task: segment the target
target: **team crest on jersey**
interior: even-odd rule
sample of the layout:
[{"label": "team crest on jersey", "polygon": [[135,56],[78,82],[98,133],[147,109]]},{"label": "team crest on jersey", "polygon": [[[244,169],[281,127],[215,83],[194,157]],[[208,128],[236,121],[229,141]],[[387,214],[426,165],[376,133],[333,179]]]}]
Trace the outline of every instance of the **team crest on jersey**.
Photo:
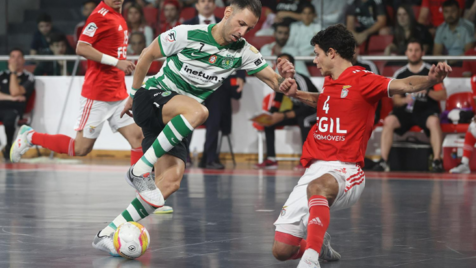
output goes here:
[{"label": "team crest on jersey", "polygon": [[171,93],[170,91],[166,91],[162,93],[162,97],[166,97],[172,94]]},{"label": "team crest on jersey", "polygon": [[233,57],[231,55],[228,55],[223,59],[222,63],[222,67],[225,69],[229,69],[233,67]]},{"label": "team crest on jersey", "polygon": [[213,55],[211,56],[210,56],[208,61],[210,62],[208,63],[214,64],[216,62],[217,58],[217,56]]},{"label": "team crest on jersey", "polygon": [[95,132],[95,128],[97,127],[94,126],[90,126],[89,132],[92,134]]},{"label": "team crest on jersey", "polygon": [[349,90],[347,89],[351,87],[350,85],[345,85],[347,86],[343,86],[341,93],[341,98],[346,98],[348,94]]},{"label": "team crest on jersey", "polygon": [[170,42],[175,42],[176,40],[176,31],[174,30],[170,30],[167,34],[167,41]]},{"label": "team crest on jersey", "polygon": [[280,214],[282,215],[280,216],[284,216],[286,214],[286,210],[287,206],[283,206],[283,207]]},{"label": "team crest on jersey", "polygon": [[83,34],[89,36],[89,37],[93,37],[97,29],[98,29],[97,25],[93,22],[89,23],[84,29]]}]

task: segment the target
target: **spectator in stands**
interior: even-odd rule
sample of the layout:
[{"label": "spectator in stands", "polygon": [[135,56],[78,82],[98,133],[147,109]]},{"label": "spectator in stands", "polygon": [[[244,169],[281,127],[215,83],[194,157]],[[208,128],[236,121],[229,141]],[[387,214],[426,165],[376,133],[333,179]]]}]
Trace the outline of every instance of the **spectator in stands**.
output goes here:
[{"label": "spectator in stands", "polygon": [[146,38],[146,44],[148,45],[152,42],[154,38],[154,34],[152,29],[151,27],[147,25],[142,8],[139,4],[132,4],[129,8],[127,12],[127,22],[129,34],[136,31],[143,32]]},{"label": "spectator in stands", "polygon": [[474,46],[474,25],[466,19],[460,17],[460,8],[458,2],[455,0],[448,0],[443,3],[443,11],[445,22],[440,25],[436,31],[435,42],[433,53],[435,55],[443,55],[445,50],[447,51],[447,55],[455,56],[462,55]]},{"label": "spectator in stands", "polygon": [[83,2],[82,7],[82,12],[83,20],[76,25],[74,33],[75,42],[77,42],[83,30],[85,22],[89,16],[97,6],[97,1],[95,0],[87,0]]},{"label": "spectator in stands", "polygon": [[38,17],[37,21],[37,25],[38,29],[34,34],[30,49],[30,55],[43,54],[48,54],[52,52],[49,49],[49,42],[50,34],[58,31],[53,28],[52,23],[51,17],[47,14],[43,14]]},{"label": "spectator in stands", "polygon": [[172,28],[181,24],[180,17],[180,5],[178,1],[176,0],[166,0],[164,3],[163,8],[163,12],[165,19],[165,20],[160,26],[160,32],[159,34],[164,32]]},{"label": "spectator in stands", "polygon": [[[133,32],[130,37],[129,39],[130,53],[129,55],[140,55],[142,51],[146,48],[145,37],[145,35],[141,32]],[[147,73],[147,75],[154,75],[158,73],[159,72],[162,65],[162,62],[158,61],[153,61]],[[133,63],[137,64],[137,61]]]},{"label": "spectator in stands", "polygon": [[367,70],[372,72],[376,74],[380,74],[380,73],[376,65],[371,61],[362,59],[360,55],[360,49],[358,45],[357,44],[354,51],[354,55],[353,64],[355,66],[359,66],[364,68]]},{"label": "spectator in stands", "polygon": [[[346,22],[347,29],[353,33],[356,40],[359,45],[363,43],[372,35],[377,34],[385,28],[387,20],[385,8],[381,1],[382,0],[355,0],[348,6]],[[386,34],[386,32],[382,32],[382,34]]]},{"label": "spectator in stands", "polygon": [[[311,122],[315,122],[316,109],[306,105],[298,100],[291,97],[292,107],[290,110],[280,111],[281,104],[284,102],[284,98],[289,98],[280,93],[275,93],[275,97],[272,106],[269,112],[272,114],[273,125],[264,128],[266,141],[267,158],[261,163],[255,165],[255,168],[262,169],[277,169],[278,163],[276,159],[275,144],[275,129],[280,126],[297,125],[299,126],[301,134],[301,142],[304,143],[312,125]],[[308,77],[297,72],[294,77],[297,83],[299,90],[311,92],[318,92],[317,89]],[[277,56],[279,58],[283,58],[288,60],[294,64],[294,57],[289,54],[282,54]],[[299,164],[298,168],[303,168]]]},{"label": "spectator in stands", "polygon": [[302,5],[310,1],[302,0],[279,0],[276,6],[276,10],[275,23],[283,22],[288,23],[290,23],[301,20]]},{"label": "spectator in stands", "polygon": [[10,51],[8,63],[8,70],[0,72],[0,93],[0,121],[4,125],[7,138],[7,143],[3,150],[3,154],[5,161],[9,161],[9,153],[14,137],[16,120],[22,116],[26,107],[26,102],[33,92],[34,91],[35,81],[34,76],[23,68],[25,63],[23,51],[19,48],[15,48]]},{"label": "spectator in stands", "polygon": [[[74,62],[70,61],[66,63],[66,70],[64,67],[65,61],[61,60],[56,61],[41,61],[37,66],[34,71],[34,75],[59,76],[64,76],[71,75],[73,71],[74,67]],[[50,49],[53,55],[67,55],[68,46],[69,46],[65,34],[55,33],[51,34],[50,41]]]},{"label": "spectator in stands", "polygon": [[385,50],[384,54],[387,55],[395,54],[400,55],[404,55],[407,48],[408,40],[413,39],[419,39],[423,44],[425,54],[431,54],[433,51],[433,38],[427,28],[421,24],[418,23],[413,13],[413,8],[409,5],[402,5],[397,8],[396,16],[394,34],[394,38],[392,44],[388,45]]},{"label": "spectator in stands", "polygon": [[[423,129],[426,135],[429,136],[434,155],[432,166],[433,172],[442,172],[443,168],[441,158],[441,152],[443,137],[439,119],[440,107],[439,102],[445,100],[447,95],[446,91],[442,85],[438,85],[433,88],[425,91],[406,95],[394,95],[392,98],[394,107],[392,113],[385,118],[381,139],[381,160],[373,169],[379,171],[388,171],[389,167],[387,163],[390,151],[393,141],[393,132],[402,135],[408,131],[414,126],[418,126]],[[395,79],[400,79],[415,75],[427,75],[431,67],[428,63],[423,62],[422,58],[424,54],[423,46],[417,39],[413,39],[408,42],[406,54],[408,60],[408,64],[397,71],[394,75]]]},{"label": "spectator in stands", "polygon": [[314,47],[309,43],[304,40],[311,40],[322,28],[320,24],[313,21],[316,17],[315,8],[312,4],[308,3],[304,3],[302,6],[301,21],[295,22],[291,24],[290,29],[290,34],[289,39],[285,46],[288,51],[293,51],[293,55],[300,56],[309,56],[314,55]]},{"label": "spectator in stands", "polygon": [[335,1],[329,0],[331,1],[319,0],[312,0],[312,3],[316,9],[316,14],[318,18],[318,22],[322,24],[322,28],[324,29],[331,25],[338,24],[345,24],[346,18],[346,10],[348,9],[348,5],[347,1]]},{"label": "spectator in stands", "polygon": [[[430,26],[430,34],[434,35],[437,27],[439,26],[445,21],[443,13],[442,5],[447,0],[423,0],[421,6],[418,21],[421,24]],[[457,0],[458,4],[460,8],[460,14],[462,17],[462,11],[464,11],[465,4],[465,0]]]},{"label": "spectator in stands", "polygon": [[[290,28],[288,24],[284,23],[273,23],[275,42],[270,43],[265,45],[261,47],[260,53],[264,56],[273,56],[278,55],[283,53],[287,53],[292,55],[293,51],[288,51],[285,45],[287,44],[290,34]],[[295,68],[296,72],[300,73],[306,76],[310,76],[307,67],[303,61],[296,61]],[[275,63],[273,60],[272,64],[275,65]]]},{"label": "spectator in stands", "polygon": [[184,22],[183,24],[189,25],[206,24],[213,24],[217,23],[221,21],[221,18],[218,17],[214,15],[215,7],[216,9],[215,1],[213,0],[198,0],[195,6],[198,12],[198,16]]},{"label": "spectator in stands", "polygon": [[464,13],[464,18],[468,20],[474,24],[476,24],[476,1],[472,0],[466,0],[466,8],[467,8]]}]

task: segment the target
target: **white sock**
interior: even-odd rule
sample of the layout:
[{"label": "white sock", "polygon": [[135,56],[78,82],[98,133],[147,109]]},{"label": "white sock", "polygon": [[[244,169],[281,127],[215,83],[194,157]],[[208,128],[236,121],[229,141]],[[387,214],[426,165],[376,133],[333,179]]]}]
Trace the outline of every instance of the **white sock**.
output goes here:
[{"label": "white sock", "polygon": [[468,158],[464,156],[463,155],[461,162],[461,164],[468,165],[469,165],[469,158]]},{"label": "white sock", "polygon": [[32,143],[32,136],[34,132],[35,131],[30,131],[27,135],[27,140],[31,145]]},{"label": "white sock", "polygon": [[271,161],[276,162],[276,157],[267,157],[267,159]]}]

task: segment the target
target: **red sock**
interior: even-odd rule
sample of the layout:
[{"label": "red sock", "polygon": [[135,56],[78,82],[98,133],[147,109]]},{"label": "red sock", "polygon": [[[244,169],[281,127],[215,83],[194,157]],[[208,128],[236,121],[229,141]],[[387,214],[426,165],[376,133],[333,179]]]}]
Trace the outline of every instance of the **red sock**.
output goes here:
[{"label": "red sock", "polygon": [[463,151],[463,157],[467,157],[469,160],[471,157],[472,153],[474,149],[474,146],[476,142],[476,139],[469,130],[466,133],[464,142]]},{"label": "red sock", "polygon": [[291,259],[301,259],[306,249],[307,245],[307,243],[305,239],[302,239],[300,242],[300,246],[299,250],[296,254],[291,257]]},{"label": "red sock", "polygon": [[39,145],[57,153],[67,154],[70,156],[75,156],[74,146],[75,140],[68,136],[59,134],[57,135],[52,135],[34,132],[32,135],[31,143],[35,145]]},{"label": "red sock", "polygon": [[131,166],[137,163],[137,162],[143,155],[142,147],[137,147],[139,148],[132,148],[131,151],[131,159],[130,157],[131,162]]},{"label": "red sock", "polygon": [[323,243],[324,237],[330,221],[330,211],[327,199],[323,196],[315,195],[309,199],[309,219],[307,229],[308,233],[307,238],[307,248],[311,248],[320,254]]}]

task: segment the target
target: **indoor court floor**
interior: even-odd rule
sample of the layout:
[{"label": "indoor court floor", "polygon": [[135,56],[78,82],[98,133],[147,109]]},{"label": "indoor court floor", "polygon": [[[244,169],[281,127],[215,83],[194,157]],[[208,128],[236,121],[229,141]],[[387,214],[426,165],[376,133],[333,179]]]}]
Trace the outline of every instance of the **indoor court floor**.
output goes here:
[{"label": "indoor court floor", "polygon": [[[279,262],[270,254],[274,233],[274,222],[301,173],[289,170],[267,171],[243,170],[228,170],[217,172],[190,169],[184,178],[180,189],[167,202],[176,212],[168,215],[152,215],[141,222],[150,231],[151,245],[145,255],[133,261],[107,255],[92,248],[91,243],[95,234],[126,208],[136,194],[123,178],[128,166],[0,164],[0,267],[121,267],[220,268],[297,267],[298,261]],[[351,267],[476,267],[476,175],[462,175],[419,173],[381,173],[367,172],[366,188],[359,202],[350,209],[331,213],[330,233],[333,247],[342,254],[342,260],[332,263],[321,263],[322,268]]]}]

